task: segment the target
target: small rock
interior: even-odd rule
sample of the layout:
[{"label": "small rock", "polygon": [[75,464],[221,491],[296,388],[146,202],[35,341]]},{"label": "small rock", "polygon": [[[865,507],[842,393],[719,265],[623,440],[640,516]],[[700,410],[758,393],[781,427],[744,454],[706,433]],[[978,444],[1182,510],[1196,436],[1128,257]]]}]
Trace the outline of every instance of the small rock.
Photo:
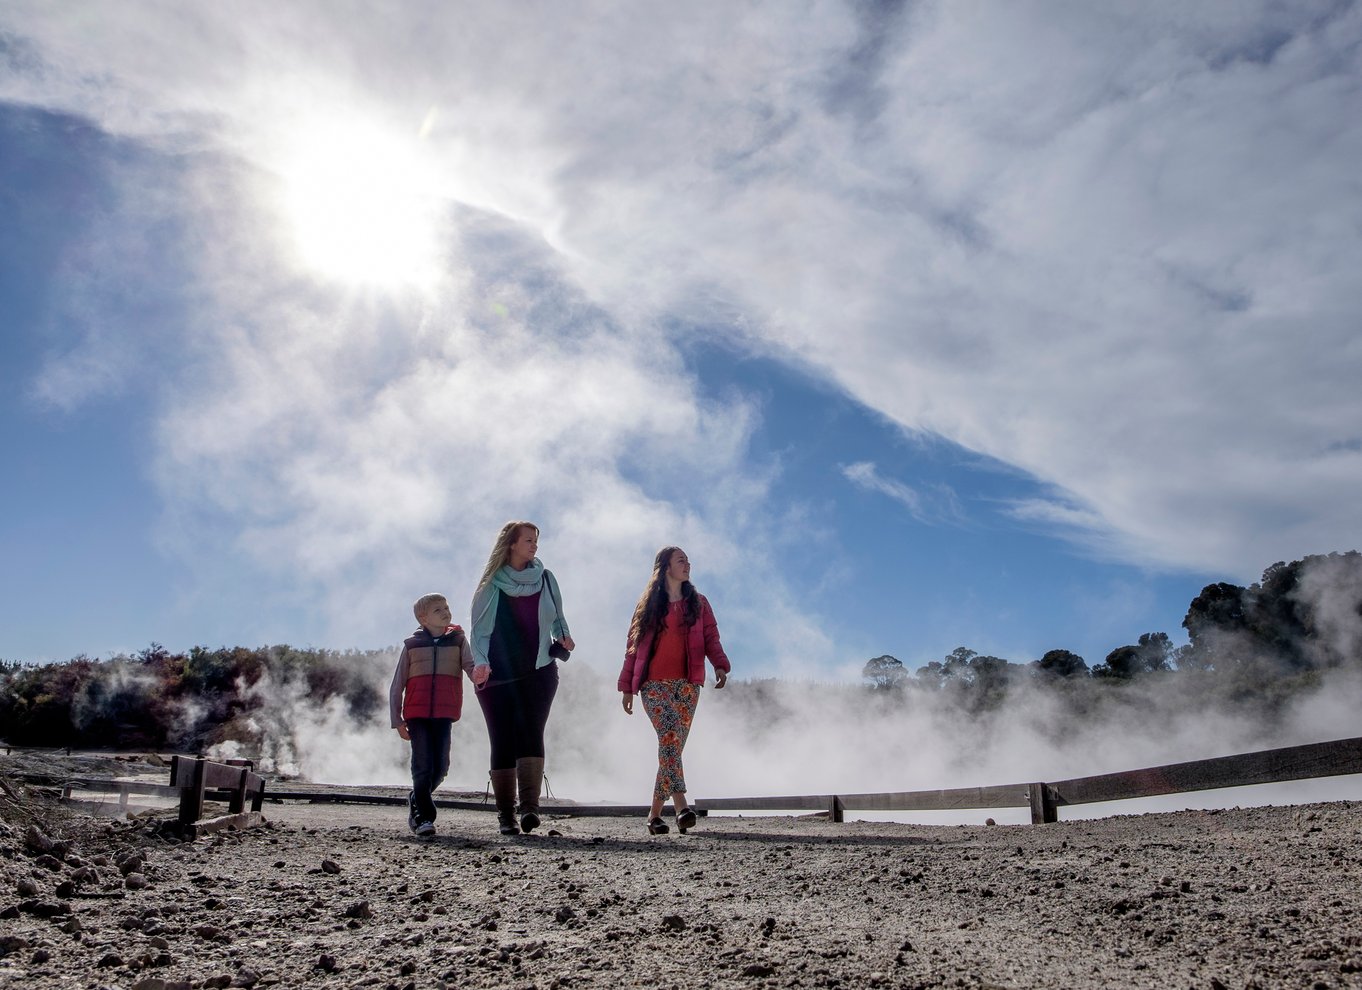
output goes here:
[{"label": "small rock", "polygon": [[57,897],[63,899],[68,899],[73,896],[76,890],[76,884],[70,880],[63,880],[56,886],[55,891]]},{"label": "small rock", "polygon": [[774,965],[766,963],[755,963],[747,965],[742,971],[742,975],[746,977],[764,977],[772,975],[775,970]]},{"label": "small rock", "polygon": [[97,966],[103,968],[111,968],[120,967],[124,965],[123,959],[115,953],[110,952],[106,954],[98,961]]},{"label": "small rock", "polygon": [[570,907],[562,906],[555,912],[555,920],[560,924],[569,922],[576,919],[576,914]]},{"label": "small rock", "polygon": [[115,864],[121,873],[126,876],[134,872],[141,872],[142,868],[145,864],[145,859],[140,853],[124,853],[117,856],[115,860]]},{"label": "small rock", "polygon": [[11,935],[0,937],[0,958],[10,953],[21,951],[30,947],[30,943],[24,937]]},{"label": "small rock", "polygon": [[31,899],[20,902],[17,906],[19,912],[43,918],[51,918],[65,916],[71,914],[69,906],[64,903]]},{"label": "small rock", "polygon": [[21,877],[16,883],[16,891],[19,896],[25,898],[35,897],[39,892],[39,888],[36,882],[27,877]]},{"label": "small rock", "polygon": [[98,871],[92,866],[88,865],[84,865],[74,870],[70,875],[70,880],[77,884],[97,884],[100,879]]},{"label": "small rock", "polygon": [[124,883],[128,890],[139,890],[147,887],[149,882],[145,874],[138,872],[133,872],[126,875]]},{"label": "small rock", "polygon": [[34,965],[41,965],[47,963],[51,957],[49,952],[44,949],[37,949],[33,954],[30,961]]},{"label": "small rock", "polygon": [[141,980],[133,985],[132,990],[166,990],[166,981],[158,977],[149,977]]},{"label": "small rock", "polygon": [[678,915],[667,915],[662,920],[662,926],[665,931],[682,931],[688,927],[685,919]]},{"label": "small rock", "polygon": [[55,845],[54,841],[35,825],[29,825],[25,834],[25,845],[32,852],[41,854],[46,853],[51,853]]},{"label": "small rock", "polygon": [[354,918],[367,920],[373,917],[373,913],[369,903],[366,899],[350,905],[345,909],[344,916],[350,918]]},{"label": "small rock", "polygon": [[991,817],[985,819],[985,826],[996,826],[996,821]]},{"label": "small rock", "polygon": [[33,861],[36,865],[55,872],[62,870],[63,865],[60,859],[50,854],[42,854]]},{"label": "small rock", "polygon": [[249,969],[243,968],[232,978],[228,986],[235,988],[251,988],[260,982],[260,976],[254,971]]},{"label": "small rock", "polygon": [[313,967],[327,973],[331,973],[337,971],[337,962],[335,956],[328,954],[322,953]]},{"label": "small rock", "polygon": [[232,976],[225,974],[219,974],[208,978],[203,982],[203,986],[209,990],[224,990],[232,985]]},{"label": "small rock", "polygon": [[329,859],[324,859],[321,864],[322,871],[328,874],[335,875],[341,873],[341,867],[335,862]]},{"label": "small rock", "polygon": [[79,936],[83,930],[83,925],[79,918],[73,915],[58,927],[63,933],[74,936]]}]

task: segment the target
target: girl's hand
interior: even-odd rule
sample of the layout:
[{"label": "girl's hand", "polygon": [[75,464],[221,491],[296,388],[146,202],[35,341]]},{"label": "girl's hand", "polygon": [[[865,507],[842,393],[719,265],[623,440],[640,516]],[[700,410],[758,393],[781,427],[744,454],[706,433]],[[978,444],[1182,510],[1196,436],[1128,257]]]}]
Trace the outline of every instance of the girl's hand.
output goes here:
[{"label": "girl's hand", "polygon": [[410,737],[409,731],[405,723],[395,728],[401,739],[409,741]]},{"label": "girl's hand", "polygon": [[626,714],[632,715],[633,707],[633,693],[622,692],[622,705]]},{"label": "girl's hand", "polygon": [[716,689],[721,689],[725,686],[727,678],[727,672],[716,669],[715,674],[715,685]]},{"label": "girl's hand", "polygon": [[571,636],[565,636],[560,640],[569,651],[575,650],[575,642]]}]

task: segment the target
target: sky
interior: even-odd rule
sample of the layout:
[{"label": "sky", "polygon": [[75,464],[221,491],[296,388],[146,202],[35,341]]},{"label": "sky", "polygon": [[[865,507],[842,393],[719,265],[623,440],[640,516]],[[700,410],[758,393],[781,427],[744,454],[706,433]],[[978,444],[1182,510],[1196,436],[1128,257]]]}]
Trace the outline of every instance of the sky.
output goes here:
[{"label": "sky", "polygon": [[660,545],[682,545],[715,609],[735,676],[854,681],[868,658],[889,653],[914,668],[962,646],[1022,663],[1064,647],[1095,663],[1147,631],[1180,631],[1189,600],[1214,580],[1250,584],[1273,562],[1358,547],[1362,482],[1362,6],[1351,3],[724,3],[664,4],[58,3],[7,0],[0,18],[0,659],[40,661],[201,644],[384,648],[411,632],[413,599],[440,590],[461,619],[501,523],[526,518],[541,525],[540,556],[559,578],[580,661],[609,683],[621,660],[629,617]]}]

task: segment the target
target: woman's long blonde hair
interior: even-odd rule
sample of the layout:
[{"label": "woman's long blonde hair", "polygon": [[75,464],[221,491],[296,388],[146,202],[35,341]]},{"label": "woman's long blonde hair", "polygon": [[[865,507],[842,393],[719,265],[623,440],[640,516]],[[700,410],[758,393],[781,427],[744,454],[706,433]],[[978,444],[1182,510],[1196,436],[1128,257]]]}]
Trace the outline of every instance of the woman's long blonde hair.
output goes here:
[{"label": "woman's long blonde hair", "polygon": [[508,562],[510,546],[518,540],[521,528],[528,527],[539,533],[539,527],[530,521],[509,521],[501,528],[483,573],[475,590],[475,594],[480,591],[491,581],[494,574]]}]

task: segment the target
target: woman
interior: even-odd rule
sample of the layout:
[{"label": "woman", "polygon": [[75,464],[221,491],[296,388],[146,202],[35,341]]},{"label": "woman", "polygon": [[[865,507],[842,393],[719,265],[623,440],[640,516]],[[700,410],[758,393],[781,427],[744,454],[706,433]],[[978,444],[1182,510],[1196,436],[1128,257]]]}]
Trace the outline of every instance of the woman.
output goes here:
[{"label": "woman", "polygon": [[720,642],[716,620],[707,599],[690,584],[690,563],[684,551],[671,545],[657,552],[652,575],[634,610],[623,667],[618,680],[624,711],[632,715],[634,694],[638,694],[659,738],[658,767],[647,826],[650,834],[662,834],[669,829],[660,816],[667,797],[673,797],[679,831],[683,833],[696,824],[696,815],[686,801],[682,754],[705,677],[704,659],[707,655],[715,669],[716,688],[723,688],[731,666]]},{"label": "woman", "polygon": [[557,657],[576,647],[563,614],[556,580],[537,558],[538,527],[531,522],[513,521],[502,527],[472,601],[472,646],[476,665],[490,665],[490,677],[477,692],[491,742],[491,778],[501,834],[529,833],[540,824],[539,803],[544,764],[544,729],[558,684]]}]

